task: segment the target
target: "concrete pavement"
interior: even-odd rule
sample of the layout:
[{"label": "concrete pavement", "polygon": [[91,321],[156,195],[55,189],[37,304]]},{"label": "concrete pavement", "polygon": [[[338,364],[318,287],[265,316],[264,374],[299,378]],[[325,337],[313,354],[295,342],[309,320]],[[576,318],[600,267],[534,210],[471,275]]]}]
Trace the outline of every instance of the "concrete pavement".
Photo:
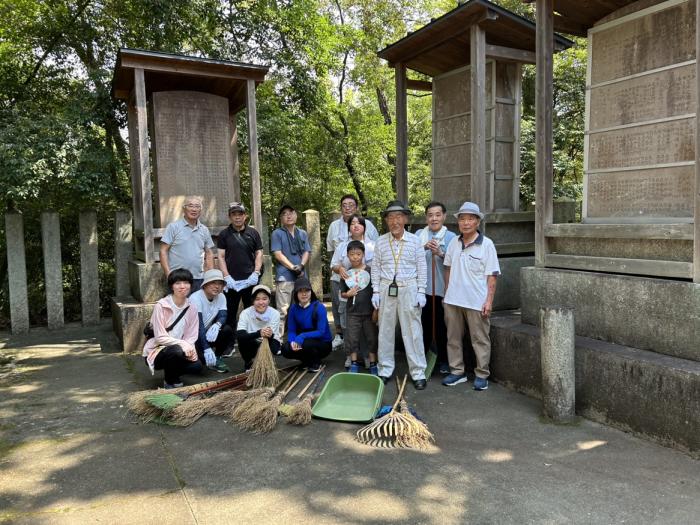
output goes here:
[{"label": "concrete pavement", "polygon": [[[439,524],[478,523],[697,523],[700,509],[700,463],[684,454],[586,420],[571,426],[556,426],[540,421],[540,403],[494,384],[485,392],[474,392],[469,384],[446,389],[435,376],[424,393],[408,388],[408,399],[436,435],[436,446],[427,452],[369,448],[352,440],[358,426],[314,420],[308,427],[290,427],[281,422],[272,434],[258,437],[241,431],[219,418],[207,416],[188,429],[138,424],[123,408],[126,393],[159,384],[160,376],[152,379],[140,357],[120,354],[108,323],[94,328],[71,327],[56,333],[37,329],[25,338],[5,337],[0,343],[0,523],[28,524],[129,523],[313,523],[346,524],[414,523]],[[342,369],[343,356],[336,352],[328,359],[332,372]],[[386,404],[395,393],[394,383],[385,390]],[[237,368],[241,363],[237,356],[230,361]]]}]

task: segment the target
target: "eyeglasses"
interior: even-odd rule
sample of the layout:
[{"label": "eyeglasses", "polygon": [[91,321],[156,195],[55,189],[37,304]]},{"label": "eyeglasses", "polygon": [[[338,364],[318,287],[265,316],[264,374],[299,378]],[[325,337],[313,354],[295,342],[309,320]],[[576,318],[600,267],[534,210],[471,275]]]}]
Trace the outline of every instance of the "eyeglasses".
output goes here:
[{"label": "eyeglasses", "polygon": [[202,208],[201,205],[197,204],[189,204],[185,205],[185,208],[190,209],[200,209]]},{"label": "eyeglasses", "polygon": [[357,207],[357,205],[353,202],[348,202],[350,203],[345,203],[341,204],[341,207],[344,209],[353,209]]}]

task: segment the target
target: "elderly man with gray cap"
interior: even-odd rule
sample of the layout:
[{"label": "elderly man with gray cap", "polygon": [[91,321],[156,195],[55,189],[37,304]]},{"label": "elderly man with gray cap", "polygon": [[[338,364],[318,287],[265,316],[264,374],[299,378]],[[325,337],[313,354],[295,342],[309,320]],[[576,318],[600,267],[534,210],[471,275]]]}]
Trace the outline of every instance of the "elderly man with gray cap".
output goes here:
[{"label": "elderly man with gray cap", "polygon": [[475,370],[474,390],[480,391],[488,389],[489,368],[491,348],[489,332],[490,328],[489,318],[496,289],[497,277],[500,273],[496,250],[492,241],[481,233],[478,228],[484,216],[476,203],[465,202],[456,214],[460,235],[452,240],[448,246],[444,261],[445,269],[445,286],[444,309],[447,328],[447,350],[450,368],[450,374],[443,379],[443,386],[453,386],[467,381],[463,355],[463,340],[466,322],[468,328],[477,363]]},{"label": "elderly man with gray cap", "polygon": [[221,373],[230,372],[229,368],[222,359],[223,353],[233,344],[234,336],[233,328],[227,324],[227,310],[226,299],[222,293],[225,283],[224,276],[220,270],[213,269],[205,272],[201,289],[190,296],[190,302],[197,308],[199,324],[198,338],[195,344],[198,353],[208,367]]},{"label": "elderly man with gray cap", "polygon": [[427,364],[424,350],[421,320],[421,310],[426,302],[427,266],[423,247],[419,238],[404,229],[411,211],[401,202],[396,200],[390,202],[382,213],[389,231],[376,241],[371,272],[371,280],[373,289],[372,304],[379,312],[378,373],[385,383],[389,380],[395,369],[394,349],[395,333],[397,318],[400,325],[411,377],[416,390],[424,390],[427,385],[425,374]]}]

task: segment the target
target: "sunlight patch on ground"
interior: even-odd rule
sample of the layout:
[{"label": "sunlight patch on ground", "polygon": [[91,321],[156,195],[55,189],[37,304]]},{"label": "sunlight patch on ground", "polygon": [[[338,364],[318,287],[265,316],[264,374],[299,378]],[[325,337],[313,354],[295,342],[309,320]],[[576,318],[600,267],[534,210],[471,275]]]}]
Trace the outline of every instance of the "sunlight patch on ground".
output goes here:
[{"label": "sunlight patch on ground", "polygon": [[589,441],[578,442],[577,445],[578,450],[583,450],[581,451],[590,450],[602,446],[606,445],[608,441],[598,440],[591,440]]},{"label": "sunlight patch on ground", "polygon": [[486,462],[499,463],[513,460],[513,452],[506,450],[486,450],[480,455],[479,459]]},{"label": "sunlight patch on ground", "polygon": [[339,514],[343,514],[355,521],[389,522],[408,519],[410,512],[410,503],[387,491],[371,489],[358,491],[350,496],[340,497],[336,494],[326,493],[318,493],[310,496],[310,501],[315,504],[326,507],[331,507]]}]

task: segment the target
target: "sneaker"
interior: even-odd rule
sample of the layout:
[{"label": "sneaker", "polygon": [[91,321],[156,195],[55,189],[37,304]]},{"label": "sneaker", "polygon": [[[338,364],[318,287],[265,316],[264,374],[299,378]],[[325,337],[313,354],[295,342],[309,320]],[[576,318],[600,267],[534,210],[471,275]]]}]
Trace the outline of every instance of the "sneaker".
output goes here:
[{"label": "sneaker", "polygon": [[378,376],[378,366],[375,364],[370,364],[369,370],[371,375]]},{"label": "sneaker", "polygon": [[442,381],[442,385],[447,386],[454,386],[468,381],[467,375],[448,374]]},{"label": "sneaker", "polygon": [[360,363],[356,361],[354,362],[352,362],[350,367],[348,371],[351,373],[359,373],[360,371]]},{"label": "sneaker", "polygon": [[315,373],[319,371],[321,365],[319,364],[314,364],[307,366],[307,371],[310,373]]},{"label": "sneaker", "polygon": [[343,345],[344,341],[342,336],[340,334],[336,334],[332,342],[332,347],[334,351],[336,349]]},{"label": "sneaker", "polygon": [[488,380],[485,378],[476,377],[474,381],[474,390],[479,391],[487,390],[488,388]]},{"label": "sneaker", "polygon": [[225,358],[229,358],[231,357],[235,354],[237,347],[237,343],[232,346],[226,349],[222,355],[221,357]]},{"label": "sneaker", "polygon": [[439,373],[442,375],[447,375],[451,373],[451,370],[448,363],[440,363],[439,366]]},{"label": "sneaker", "polygon": [[216,363],[214,366],[210,368],[220,373],[225,373],[230,372],[230,369],[227,364],[223,361],[222,357],[218,357]]},{"label": "sneaker", "polygon": [[345,361],[344,366],[344,367],[347,372],[352,364],[351,358],[348,356]]},{"label": "sneaker", "polygon": [[169,389],[180,388],[184,386],[184,383],[180,382],[171,384],[164,381],[164,389]]}]

